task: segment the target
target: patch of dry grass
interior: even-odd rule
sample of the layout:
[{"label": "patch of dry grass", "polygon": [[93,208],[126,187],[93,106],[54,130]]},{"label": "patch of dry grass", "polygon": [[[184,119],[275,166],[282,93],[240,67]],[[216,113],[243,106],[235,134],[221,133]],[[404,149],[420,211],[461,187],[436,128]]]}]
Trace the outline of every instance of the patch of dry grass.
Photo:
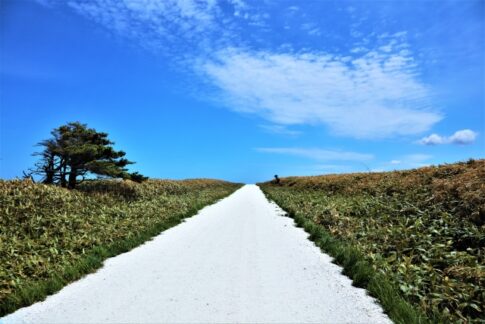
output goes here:
[{"label": "patch of dry grass", "polygon": [[485,288],[485,159],[413,170],[378,173],[363,173],[309,177],[290,177],[281,179],[280,186],[270,182],[261,184],[262,189],[283,208],[292,214],[302,217],[323,229],[337,239],[350,244],[360,252],[376,272],[385,274],[403,297],[433,318],[441,313],[446,320],[466,322],[484,320]]}]

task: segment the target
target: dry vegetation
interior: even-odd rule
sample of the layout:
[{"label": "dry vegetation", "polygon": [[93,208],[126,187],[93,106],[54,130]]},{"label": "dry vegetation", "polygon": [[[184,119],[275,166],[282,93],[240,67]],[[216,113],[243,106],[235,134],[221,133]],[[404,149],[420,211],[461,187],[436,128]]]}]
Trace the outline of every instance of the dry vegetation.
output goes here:
[{"label": "dry vegetation", "polygon": [[59,187],[32,183],[31,181],[0,181],[0,315],[5,314],[17,308],[31,303],[58,289],[64,284],[81,276],[99,266],[103,259],[130,249],[163,230],[178,223],[182,219],[193,214],[202,207],[212,203],[236,190],[240,185],[221,181],[200,179],[182,181],[150,180],[140,184],[129,181],[92,181],[83,183],[77,190],[70,191]]},{"label": "dry vegetation", "polygon": [[339,241],[357,248],[376,272],[384,274],[404,298],[434,319],[468,322],[484,320],[485,284],[485,160],[471,160],[467,162],[413,170],[379,173],[363,173],[309,177],[290,177],[281,179],[281,184],[267,183],[261,185],[266,194],[292,215],[302,217],[336,237]]}]

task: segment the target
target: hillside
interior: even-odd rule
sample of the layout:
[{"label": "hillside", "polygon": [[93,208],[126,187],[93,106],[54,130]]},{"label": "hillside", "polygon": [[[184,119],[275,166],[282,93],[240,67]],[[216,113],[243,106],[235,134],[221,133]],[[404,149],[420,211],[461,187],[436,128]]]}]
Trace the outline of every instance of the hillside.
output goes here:
[{"label": "hillside", "polygon": [[0,277],[0,315],[6,314],[22,306],[29,305],[60,289],[64,285],[101,266],[102,262],[107,258],[129,250],[164,230],[181,222],[183,218],[193,215],[202,207],[211,204],[235,191],[240,185],[221,181],[200,179],[182,181],[150,180],[140,184],[129,181],[91,181],[83,183],[78,189],[72,190],[24,181],[0,181]]},{"label": "hillside", "polygon": [[471,160],[467,162],[411,170],[379,173],[361,173],[307,177],[292,177],[282,178],[280,184],[269,182],[260,184],[263,191],[309,232],[320,247],[336,258],[336,262],[343,265],[346,273],[354,279],[354,284],[365,287],[380,300],[387,312],[396,312],[394,319],[399,318],[398,304],[405,308],[405,303],[398,302],[401,297],[433,320],[475,321],[484,320],[485,285],[485,160]]}]

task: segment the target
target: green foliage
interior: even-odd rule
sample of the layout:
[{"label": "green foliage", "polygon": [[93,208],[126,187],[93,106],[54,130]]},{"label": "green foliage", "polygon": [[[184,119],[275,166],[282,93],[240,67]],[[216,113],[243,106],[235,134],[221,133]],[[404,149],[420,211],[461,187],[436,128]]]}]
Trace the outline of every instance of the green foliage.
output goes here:
[{"label": "green foliage", "polygon": [[335,251],[329,251],[350,274],[359,272],[363,275],[353,279],[371,291],[377,289],[377,282],[370,280],[372,274],[354,270],[351,264],[360,259],[371,265],[373,272],[384,276],[401,296],[427,314],[430,319],[449,321],[467,322],[484,320],[485,290],[485,226],[485,160],[477,160],[463,163],[396,172],[282,178],[279,185],[269,182],[260,185],[264,191],[284,209],[328,233],[338,241],[350,244],[362,256],[350,255],[340,255]]},{"label": "green foliage", "polygon": [[[344,274],[350,277],[353,281],[353,285],[367,289],[372,296],[378,298],[384,310],[395,323],[409,324],[412,323],[419,324],[428,322],[426,316],[414,308],[402,298],[390,281],[381,273],[376,272],[371,265],[365,258],[361,251],[355,247],[334,237],[323,228],[301,214],[291,212],[290,215],[295,221],[298,226],[302,227],[310,234],[309,238],[316,243],[316,245],[334,257],[336,262],[344,267]],[[268,195],[270,199],[273,196]]]},{"label": "green foliage", "polygon": [[29,181],[0,181],[0,265],[0,316],[42,299],[48,294],[56,291],[69,282],[76,279],[100,266],[105,258],[127,251],[167,228],[179,223],[183,218],[194,214],[202,207],[230,194],[241,185],[213,180],[196,179],[183,181],[149,180],[140,184],[132,181],[104,180],[100,181],[96,180],[83,183],[75,190],[69,190],[59,187],[33,183]]},{"label": "green foliage", "polygon": [[36,165],[35,169],[31,170],[31,174],[42,175],[42,182],[46,184],[56,184],[73,189],[78,183],[79,176],[83,179],[91,174],[107,177],[129,179],[137,182],[141,182],[148,179],[138,173],[131,174],[127,172],[126,166],[134,163],[124,158],[126,152],[114,150],[112,146],[114,143],[108,139],[108,133],[97,132],[96,129],[88,128],[86,124],[82,124],[78,122],[72,122],[54,129],[51,133],[53,137],[38,143],[44,148],[42,152],[35,154],[41,156],[41,160]]},{"label": "green foliage", "polygon": [[148,180],[148,177],[146,177],[142,175],[137,172],[136,172],[129,174],[123,178],[140,183],[144,181]]}]

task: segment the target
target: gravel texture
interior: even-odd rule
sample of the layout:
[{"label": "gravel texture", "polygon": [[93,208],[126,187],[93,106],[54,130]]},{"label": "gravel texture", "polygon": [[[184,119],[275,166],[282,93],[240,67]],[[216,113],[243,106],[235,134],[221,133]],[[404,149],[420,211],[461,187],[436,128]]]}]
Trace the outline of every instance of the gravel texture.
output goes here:
[{"label": "gravel texture", "polygon": [[341,268],[331,262],[332,258],[322,252],[310,241],[303,230],[295,227],[292,218],[282,217],[283,213],[279,207],[267,201],[260,189],[254,185],[246,185],[230,196],[213,205],[202,209],[198,215],[164,232],[145,244],[129,252],[107,260],[99,271],[67,286],[58,293],[41,302],[19,310],[0,320],[4,324],[23,322],[35,323],[150,322],[175,322],[300,323],[391,323],[380,307],[363,289],[351,287],[351,280],[341,274]]}]

